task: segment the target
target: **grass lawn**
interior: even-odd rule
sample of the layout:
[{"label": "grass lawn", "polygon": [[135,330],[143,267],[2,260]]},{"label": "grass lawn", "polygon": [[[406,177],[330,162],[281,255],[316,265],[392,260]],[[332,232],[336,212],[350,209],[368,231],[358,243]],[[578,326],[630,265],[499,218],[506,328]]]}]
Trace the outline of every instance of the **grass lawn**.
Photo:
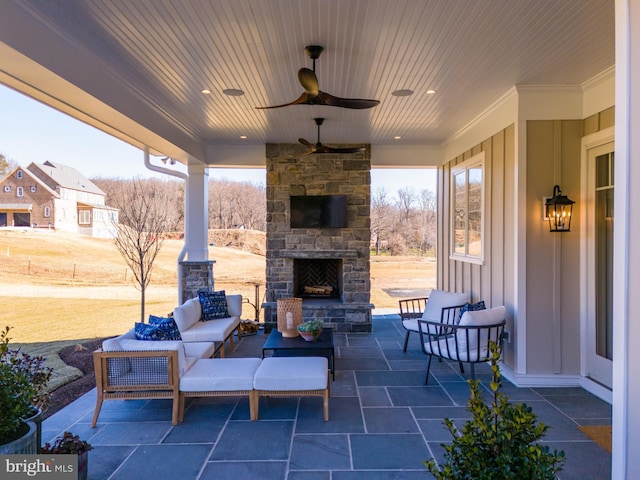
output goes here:
[{"label": "grass lawn", "polygon": [[[20,346],[27,352],[45,355],[59,377],[52,382],[52,386],[77,373],[67,369],[56,355],[63,347],[93,339],[118,335],[130,329],[136,321],[140,321],[140,293],[133,284],[122,259],[112,241],[58,232],[2,229],[0,234],[0,310],[3,320],[0,326],[10,325],[11,346]],[[397,308],[399,298],[388,293],[394,290],[428,290],[435,287],[436,264],[434,258],[371,256],[371,302],[378,308]],[[253,304],[255,297],[255,285],[260,284],[260,304],[265,298],[265,257],[242,249],[216,246],[209,248],[209,259],[215,260],[214,269],[215,289],[240,294]],[[183,240],[166,240],[155,262],[150,286],[147,290],[145,316],[151,314],[165,316],[177,305],[177,257],[183,246]],[[254,319],[254,307],[245,302],[243,309],[243,318]],[[256,232],[254,242],[264,241]],[[244,237],[253,233],[243,232]]]}]

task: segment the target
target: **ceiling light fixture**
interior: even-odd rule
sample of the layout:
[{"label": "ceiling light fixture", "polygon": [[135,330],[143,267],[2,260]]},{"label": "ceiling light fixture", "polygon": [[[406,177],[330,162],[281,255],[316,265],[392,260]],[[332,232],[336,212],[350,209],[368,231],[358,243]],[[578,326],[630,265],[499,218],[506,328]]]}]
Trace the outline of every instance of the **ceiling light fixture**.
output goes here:
[{"label": "ceiling light fixture", "polygon": [[226,88],[228,89],[224,89],[223,92],[225,95],[232,96],[242,96],[246,93],[242,90],[240,89],[230,88]]},{"label": "ceiling light fixture", "polygon": [[206,88],[205,88],[201,90],[201,93],[206,95],[211,94],[211,90]]},{"label": "ceiling light fixture", "polygon": [[247,136],[246,135],[242,135],[241,134],[240,139],[247,139]]},{"label": "ceiling light fixture", "polygon": [[393,137],[395,138],[393,139],[398,140],[402,138],[402,137],[397,135]]},{"label": "ceiling light fixture", "polygon": [[429,95],[432,95],[436,93],[436,90],[430,89],[425,92]]},{"label": "ceiling light fixture", "polygon": [[413,90],[407,89],[398,89],[400,90],[396,90],[391,93],[392,96],[400,97],[404,97],[412,95],[414,93]]}]

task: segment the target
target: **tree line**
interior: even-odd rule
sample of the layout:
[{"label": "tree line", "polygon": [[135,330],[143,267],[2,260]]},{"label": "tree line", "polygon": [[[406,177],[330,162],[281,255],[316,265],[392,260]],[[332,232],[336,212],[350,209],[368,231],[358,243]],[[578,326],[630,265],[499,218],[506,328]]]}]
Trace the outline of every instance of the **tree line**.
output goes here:
[{"label": "tree line", "polygon": [[[371,195],[371,212],[372,248],[376,254],[407,255],[422,255],[435,253],[436,237],[436,200],[435,193],[427,189],[417,192],[409,186],[398,190],[393,196],[383,188],[378,188]],[[208,204],[209,229],[235,229],[239,228],[266,231],[266,214],[265,187],[248,182],[237,182],[223,179],[209,181]],[[184,181],[172,179],[138,179],[134,180],[106,178],[96,178],[91,180],[107,194],[106,201],[107,205],[122,209],[121,204],[125,205],[129,202],[121,199],[131,195],[136,182],[140,183],[138,189],[145,187],[157,200],[158,207],[165,212],[168,231],[182,231],[184,219]]]}]

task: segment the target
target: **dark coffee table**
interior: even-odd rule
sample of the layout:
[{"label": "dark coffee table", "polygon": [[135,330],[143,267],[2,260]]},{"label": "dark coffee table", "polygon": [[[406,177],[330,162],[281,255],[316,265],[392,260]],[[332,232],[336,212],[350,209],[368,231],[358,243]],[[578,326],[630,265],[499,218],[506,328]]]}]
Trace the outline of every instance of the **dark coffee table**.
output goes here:
[{"label": "dark coffee table", "polygon": [[299,336],[292,338],[283,337],[280,331],[272,330],[262,349],[262,357],[265,358],[265,351],[271,350],[273,356],[323,356],[328,359],[330,371],[335,381],[334,360],[334,351],[333,332],[332,328],[324,328],[316,342],[308,342]]}]

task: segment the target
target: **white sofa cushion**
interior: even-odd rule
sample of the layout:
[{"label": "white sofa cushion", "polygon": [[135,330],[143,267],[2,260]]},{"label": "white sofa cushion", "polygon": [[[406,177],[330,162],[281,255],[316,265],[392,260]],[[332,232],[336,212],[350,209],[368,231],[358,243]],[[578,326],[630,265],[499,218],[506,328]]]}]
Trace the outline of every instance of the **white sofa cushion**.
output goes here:
[{"label": "white sofa cushion", "polygon": [[262,361],[260,358],[214,358],[212,359],[202,359],[197,361],[180,379],[180,390],[186,392],[217,391],[244,391],[253,389],[253,382],[254,376]]},{"label": "white sofa cushion", "polygon": [[235,294],[233,295],[226,295],[227,305],[227,309],[231,317],[235,316],[240,317],[242,314],[242,295]]},{"label": "white sofa cushion", "polygon": [[287,391],[322,390],[327,388],[328,376],[328,360],[324,357],[268,357],[263,360],[255,375],[253,385],[254,389],[259,390]]},{"label": "white sofa cushion", "polygon": [[180,332],[183,342],[211,342],[215,341],[222,342],[235,330],[239,324],[239,317],[229,317],[224,319],[217,319],[204,322],[197,322],[188,329]]},{"label": "white sofa cushion", "polygon": [[[187,359],[182,341],[148,341],[133,339],[121,339],[119,343],[122,351],[170,351],[174,350],[178,352],[178,360],[179,374],[182,375],[188,368],[192,362],[187,360]],[[131,359],[132,370],[134,370],[134,362],[135,358]]]},{"label": "white sofa cushion", "polygon": [[[504,320],[506,311],[504,306],[500,306],[494,308],[483,310],[465,312],[460,320],[459,325],[464,326],[485,326],[499,323]],[[470,348],[476,348],[478,344],[478,331],[474,330],[464,331],[467,329],[458,329],[456,335],[459,349],[466,350],[468,342]],[[480,345],[482,349],[487,348],[488,342],[489,330],[481,331]],[[495,331],[492,337],[495,338]]]},{"label": "white sofa cushion", "polygon": [[186,331],[200,319],[201,315],[201,307],[198,297],[186,301],[183,305],[175,308],[173,312],[173,317],[177,325],[181,335],[184,341],[183,333]]},{"label": "white sofa cushion", "polygon": [[187,342],[183,344],[187,358],[193,357],[197,359],[206,359],[212,357],[215,351],[216,346],[214,342]]}]

